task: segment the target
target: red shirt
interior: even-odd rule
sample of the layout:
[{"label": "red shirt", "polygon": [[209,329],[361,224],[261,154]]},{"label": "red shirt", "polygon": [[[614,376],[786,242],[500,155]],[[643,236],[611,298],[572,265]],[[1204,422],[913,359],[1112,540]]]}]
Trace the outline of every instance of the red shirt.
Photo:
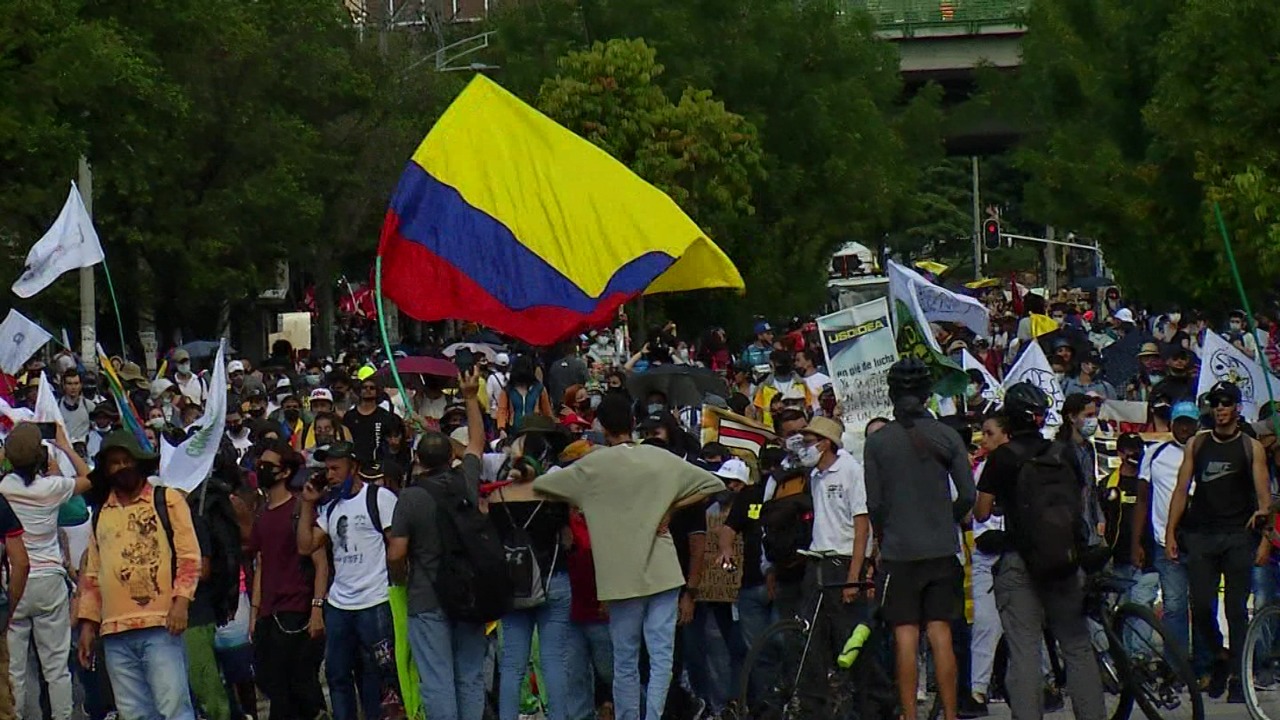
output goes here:
[{"label": "red shirt", "polygon": [[313,593],[313,579],[304,568],[304,559],[299,555],[296,540],[296,529],[293,516],[299,501],[295,496],[277,507],[265,509],[256,521],[251,534],[251,547],[253,552],[261,555],[261,561],[257,571],[261,578],[261,599],[258,617],[266,617],[278,612],[310,612]]},{"label": "red shirt", "polygon": [[570,514],[570,526],[573,542],[573,548],[567,556],[567,568],[571,585],[571,603],[570,616],[572,621],[582,623],[607,622],[607,617],[597,596],[593,558],[586,522],[580,511],[575,509]]}]

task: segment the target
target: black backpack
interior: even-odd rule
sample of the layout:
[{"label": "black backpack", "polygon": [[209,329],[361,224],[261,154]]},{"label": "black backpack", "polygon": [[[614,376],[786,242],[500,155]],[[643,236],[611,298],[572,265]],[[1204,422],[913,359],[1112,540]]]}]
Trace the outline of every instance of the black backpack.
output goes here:
[{"label": "black backpack", "polygon": [[793,568],[803,564],[804,558],[797,551],[808,549],[812,540],[814,513],[813,501],[806,472],[787,476],[779,482],[773,498],[763,504],[760,515],[760,524],[763,536],[762,543],[765,557],[778,568]]},{"label": "black backpack", "polygon": [[203,519],[207,528],[210,541],[210,577],[200,583],[209,587],[216,624],[224,625],[233,618],[238,607],[240,594],[240,573],[243,566],[243,554],[239,519],[231,501],[230,490],[227,486],[211,477],[203,485],[198,492],[190,494],[187,499],[192,514]]},{"label": "black backpack", "polygon": [[[383,486],[371,483],[366,483],[366,510],[372,526],[379,535],[384,535],[385,532],[378,503],[379,494],[384,491],[389,492],[395,492]],[[327,523],[339,501],[337,498],[329,501],[325,507],[325,518]],[[328,548],[330,567],[329,583],[332,584],[335,575],[332,554],[332,544]],[[312,580],[314,579],[314,566],[309,557],[305,558],[304,573],[309,565],[310,573],[307,577]],[[294,512],[294,523],[295,535],[300,515],[300,503]],[[390,572],[387,573],[388,584],[391,584]]]},{"label": "black backpack", "polygon": [[436,524],[440,532],[442,554],[433,586],[442,609],[449,618],[455,621],[481,623],[497,620],[513,609],[514,588],[504,547],[494,525],[465,492],[465,486],[454,469],[449,477],[432,479],[406,489],[405,492],[427,491],[436,502]]},{"label": "black backpack", "polygon": [[1068,577],[1078,570],[1084,541],[1083,487],[1073,450],[1067,443],[1053,442],[1023,460],[1016,482],[1016,503],[1009,515],[1009,527],[1017,550],[1034,578],[1048,580]]}]

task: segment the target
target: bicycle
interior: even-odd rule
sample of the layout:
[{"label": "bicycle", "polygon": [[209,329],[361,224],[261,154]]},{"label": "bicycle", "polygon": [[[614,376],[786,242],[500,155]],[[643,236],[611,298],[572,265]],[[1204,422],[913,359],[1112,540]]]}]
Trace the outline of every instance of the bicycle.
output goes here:
[{"label": "bicycle", "polygon": [[1262,608],[1255,613],[1249,624],[1243,652],[1242,675],[1245,700],[1250,716],[1255,720],[1280,720],[1280,692],[1274,692],[1278,689],[1276,681],[1280,674],[1280,606],[1272,604]]},{"label": "bicycle", "polygon": [[1204,720],[1204,703],[1185,649],[1170,641],[1165,627],[1150,607],[1133,603],[1121,603],[1120,598],[1133,586],[1134,581],[1100,573],[1087,577],[1085,585],[1085,606],[1092,630],[1094,649],[1101,673],[1108,720],[1128,720],[1136,703],[1149,720]]},{"label": "bicycle", "polygon": [[[814,662],[809,656],[811,631],[823,610],[824,592],[819,592],[810,612],[775,622],[752,644],[745,659],[739,681],[739,704],[742,720],[816,720],[823,717],[838,720],[892,720],[898,715],[892,681],[877,657],[876,649],[883,633],[875,619],[869,621],[870,630],[856,659],[847,670],[836,667],[835,658],[831,658],[833,670],[828,673],[825,702],[827,706],[820,712],[806,705],[799,692],[806,662]],[[818,590],[857,588],[866,591],[874,590],[873,582],[849,582],[823,583],[818,572]],[[837,553],[800,551],[807,558],[831,561],[832,567],[839,567]],[[753,688],[753,676],[758,680]]]}]

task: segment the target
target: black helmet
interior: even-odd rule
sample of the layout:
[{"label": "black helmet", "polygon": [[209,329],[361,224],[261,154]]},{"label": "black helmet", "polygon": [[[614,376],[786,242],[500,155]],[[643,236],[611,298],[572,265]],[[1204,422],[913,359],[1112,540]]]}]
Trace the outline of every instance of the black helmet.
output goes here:
[{"label": "black helmet", "polygon": [[1044,391],[1033,383],[1024,381],[1016,384],[1006,390],[1003,401],[1003,407],[1005,411],[1011,418],[1022,419],[1029,419],[1035,415],[1044,413],[1052,406],[1052,400]]},{"label": "black helmet", "polygon": [[888,372],[887,381],[890,398],[896,398],[906,396],[914,396],[922,400],[926,399],[930,395],[933,384],[932,375],[927,365],[919,359],[914,357],[906,357],[893,364]]}]

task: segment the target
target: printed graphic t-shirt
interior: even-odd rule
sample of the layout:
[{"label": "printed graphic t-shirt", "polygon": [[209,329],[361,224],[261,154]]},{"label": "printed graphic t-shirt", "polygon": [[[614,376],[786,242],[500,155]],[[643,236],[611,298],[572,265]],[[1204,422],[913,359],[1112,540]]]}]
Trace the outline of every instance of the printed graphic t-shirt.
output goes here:
[{"label": "printed graphic t-shirt", "polygon": [[[384,531],[391,527],[397,500],[393,492],[366,483],[353,498],[338,500],[332,506],[325,505],[318,508],[317,524],[328,536],[333,552],[334,575],[328,598],[333,607],[346,610],[358,610],[372,607],[388,600],[388,580]],[[374,528],[368,512],[366,493],[377,490],[377,498],[381,527]]]}]

